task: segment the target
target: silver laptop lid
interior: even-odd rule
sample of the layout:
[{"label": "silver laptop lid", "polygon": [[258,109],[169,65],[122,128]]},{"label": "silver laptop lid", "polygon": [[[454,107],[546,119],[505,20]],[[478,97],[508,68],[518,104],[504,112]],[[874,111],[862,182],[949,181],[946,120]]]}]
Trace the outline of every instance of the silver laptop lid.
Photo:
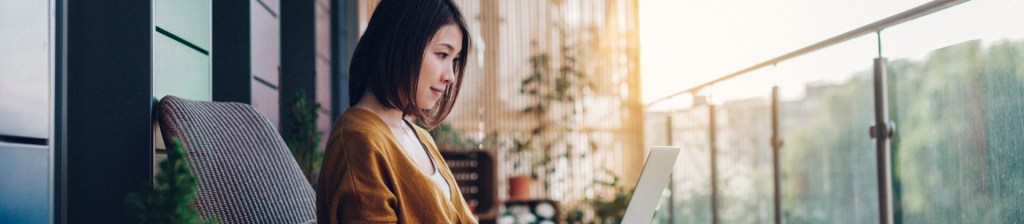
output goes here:
[{"label": "silver laptop lid", "polygon": [[630,224],[644,224],[651,223],[653,216],[662,196],[663,192],[670,181],[670,175],[674,169],[674,165],[676,161],[680,148],[668,146],[655,146],[651,151],[648,156],[631,198],[624,216],[621,223]]}]

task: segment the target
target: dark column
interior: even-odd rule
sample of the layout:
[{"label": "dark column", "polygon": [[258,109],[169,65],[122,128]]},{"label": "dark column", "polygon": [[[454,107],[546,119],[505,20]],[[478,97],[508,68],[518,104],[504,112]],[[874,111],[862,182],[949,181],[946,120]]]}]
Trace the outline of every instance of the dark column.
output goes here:
[{"label": "dark column", "polygon": [[280,1],[280,41],[281,65],[279,97],[280,119],[281,129],[285,134],[295,126],[291,107],[296,99],[296,93],[300,91],[304,92],[307,102],[315,102],[316,86],[316,36],[315,23],[316,8],[314,0]]},{"label": "dark column", "polygon": [[66,61],[66,6],[67,2],[64,0],[55,0],[56,9],[54,25],[54,39],[56,40],[54,44],[54,75],[53,110],[54,114],[53,121],[53,139],[51,143],[54,150],[53,166],[54,170],[53,176],[54,180],[53,215],[52,223],[67,223],[67,170],[67,147],[66,138],[67,121],[66,104],[67,80],[65,67]]},{"label": "dark column", "polygon": [[332,98],[332,117],[336,117],[343,113],[350,105],[348,91],[349,69],[349,62],[360,35],[358,28],[358,0],[334,0],[331,6],[331,33],[332,39],[331,48]]},{"label": "dark column", "polygon": [[252,95],[251,48],[250,1],[212,1],[212,39],[213,49],[217,49],[212,54],[212,98],[215,101],[251,103]]},{"label": "dark column", "polygon": [[63,82],[65,100],[56,100],[65,103],[66,115],[63,141],[57,143],[66,156],[66,166],[61,168],[67,178],[65,183],[67,216],[62,221],[76,223],[130,223],[125,201],[128,194],[139,190],[151,180],[153,159],[151,122],[152,112],[152,35],[154,31],[152,22],[151,1],[125,1],[96,0],[92,1],[66,1],[66,36],[65,72],[57,72]]}]

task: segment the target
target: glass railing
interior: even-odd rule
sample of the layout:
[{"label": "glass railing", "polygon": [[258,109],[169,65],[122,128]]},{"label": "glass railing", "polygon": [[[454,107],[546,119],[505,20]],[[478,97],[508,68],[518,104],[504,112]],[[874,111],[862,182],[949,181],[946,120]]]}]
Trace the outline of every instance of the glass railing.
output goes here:
[{"label": "glass railing", "polygon": [[790,223],[874,223],[879,220],[875,144],[867,130],[874,117],[872,74],[872,59],[877,56],[876,35],[867,35],[779,64],[777,68],[780,78],[790,83],[780,84],[779,112],[780,134],[783,143],[779,151],[780,181],[783,219]]},{"label": "glass railing", "polygon": [[[706,223],[711,221],[711,209],[712,187],[709,181],[711,173],[709,146],[709,123],[710,114],[707,105],[697,105],[688,109],[664,113],[648,113],[645,121],[648,125],[645,134],[661,134],[662,139],[672,145],[682,146],[679,159],[673,169],[672,181],[668,187],[670,193],[662,201],[662,213],[671,211],[671,214],[661,214],[660,219],[664,222],[687,223]],[[647,144],[657,144],[652,141]]]},{"label": "glass railing", "polygon": [[[772,221],[773,191],[772,182],[771,114],[771,83],[764,80],[772,73],[765,73],[772,69],[764,69],[753,72],[749,75],[717,84],[708,90],[711,104],[714,124],[714,142],[717,176],[718,220],[722,223],[768,223]],[[727,93],[739,93],[744,95],[731,95]],[[760,91],[746,91],[755,89]]]},{"label": "glass railing", "polygon": [[[900,223],[1024,223],[1024,134],[1024,27],[1015,22],[1024,19],[1017,11],[1024,9],[1024,0],[987,0],[958,3],[929,12],[815,49],[684,91],[685,93],[648,105],[645,120],[645,142],[649,145],[673,145],[683,147],[670,185],[656,215],[657,223],[875,223],[891,221]],[[871,133],[878,108],[886,109],[892,136],[888,138]],[[880,165],[878,140],[883,140],[891,154],[891,165]],[[876,76],[873,60],[885,57],[884,76]],[[885,77],[886,88],[878,88],[876,77]],[[888,104],[877,104],[876,94],[886,97]],[[883,178],[887,168],[892,180]]]},{"label": "glass railing", "polygon": [[1024,223],[1024,112],[1024,27],[1013,21],[1024,19],[1020,12],[1024,7],[1024,1],[1008,0],[987,0],[970,2],[886,30],[882,36],[883,50],[892,60],[889,64],[889,112],[898,130],[892,141],[893,168],[894,218],[905,223]]}]

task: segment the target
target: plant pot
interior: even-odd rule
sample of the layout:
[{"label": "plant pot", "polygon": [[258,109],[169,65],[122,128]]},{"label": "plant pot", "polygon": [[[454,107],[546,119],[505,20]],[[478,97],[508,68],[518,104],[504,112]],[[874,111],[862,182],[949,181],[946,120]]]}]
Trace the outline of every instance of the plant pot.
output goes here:
[{"label": "plant pot", "polygon": [[525,200],[530,199],[530,186],[532,181],[532,177],[527,175],[522,175],[520,176],[516,176],[510,177],[508,181],[509,187],[509,200]]}]

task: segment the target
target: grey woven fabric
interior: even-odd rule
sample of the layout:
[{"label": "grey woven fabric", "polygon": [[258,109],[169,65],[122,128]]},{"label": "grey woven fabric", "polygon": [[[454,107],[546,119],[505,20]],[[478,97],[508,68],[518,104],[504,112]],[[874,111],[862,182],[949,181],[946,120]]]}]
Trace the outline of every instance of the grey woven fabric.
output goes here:
[{"label": "grey woven fabric", "polygon": [[192,101],[168,95],[160,101],[157,109],[164,139],[179,138],[186,151],[186,160],[196,176],[198,184],[195,205],[202,217],[218,216],[220,223],[301,223],[315,218],[315,195],[312,188],[306,180],[283,140],[268,120],[248,105],[239,103],[208,102]]}]

